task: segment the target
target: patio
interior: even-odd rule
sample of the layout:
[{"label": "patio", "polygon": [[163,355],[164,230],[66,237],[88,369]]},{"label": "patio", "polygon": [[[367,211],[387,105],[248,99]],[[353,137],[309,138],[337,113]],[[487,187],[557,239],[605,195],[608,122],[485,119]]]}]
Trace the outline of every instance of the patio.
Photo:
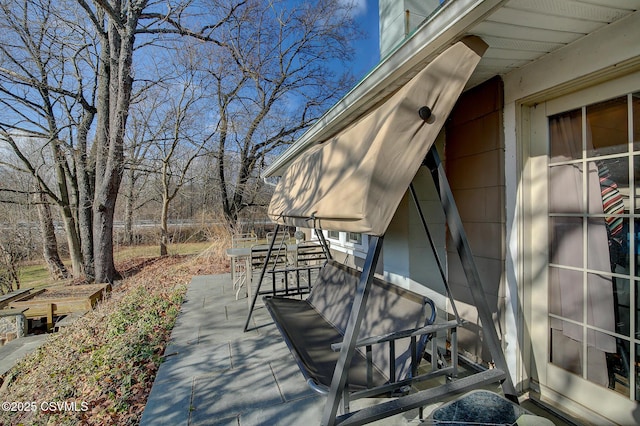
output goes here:
[{"label": "patio", "polygon": [[[166,359],[159,369],[141,421],[142,425],[265,425],[310,425],[319,424],[326,398],[315,393],[307,386],[293,359],[265,309],[259,307],[254,313],[252,323],[260,327],[246,333],[242,332],[247,312],[247,299],[236,300],[230,274],[193,277],[189,286],[182,309],[172,333],[172,339],[165,352]],[[388,425],[421,424],[416,409],[376,423]],[[522,405],[529,410],[549,418],[556,424],[568,424],[529,402]],[[352,409],[376,402],[371,400],[359,400],[352,403]],[[425,407],[425,416],[436,407]]]}]

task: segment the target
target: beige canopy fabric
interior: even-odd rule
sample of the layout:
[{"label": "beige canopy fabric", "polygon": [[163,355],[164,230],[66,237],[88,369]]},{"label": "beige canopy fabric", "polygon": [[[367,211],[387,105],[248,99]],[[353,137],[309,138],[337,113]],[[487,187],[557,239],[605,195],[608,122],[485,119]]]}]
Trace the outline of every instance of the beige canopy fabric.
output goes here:
[{"label": "beige canopy fabric", "polygon": [[[487,46],[479,37],[466,37],[443,52],[383,104],[331,139],[311,148],[289,166],[276,188],[269,207],[269,216],[276,222],[292,226],[310,227],[378,235],[384,234],[404,194],[485,50]],[[432,111],[432,115],[426,122],[419,117],[418,110],[427,105]]]}]

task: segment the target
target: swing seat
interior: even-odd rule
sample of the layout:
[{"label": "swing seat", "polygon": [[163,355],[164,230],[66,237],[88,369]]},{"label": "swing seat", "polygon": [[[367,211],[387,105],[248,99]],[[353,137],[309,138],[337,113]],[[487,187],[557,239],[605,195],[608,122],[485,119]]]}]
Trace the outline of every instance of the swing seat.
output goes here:
[{"label": "swing seat", "polygon": [[[428,298],[390,284],[378,278],[374,278],[367,302],[367,309],[362,323],[356,351],[348,371],[346,390],[352,399],[397,392],[411,383],[417,372],[417,367],[425,352],[429,338],[439,330],[454,328],[459,324],[454,321],[435,325],[436,311],[434,302]],[[330,259],[323,267],[307,300],[268,295],[264,299],[265,305],[294,357],[303,375],[312,389],[326,394],[330,387],[360,276],[360,272]]]}]

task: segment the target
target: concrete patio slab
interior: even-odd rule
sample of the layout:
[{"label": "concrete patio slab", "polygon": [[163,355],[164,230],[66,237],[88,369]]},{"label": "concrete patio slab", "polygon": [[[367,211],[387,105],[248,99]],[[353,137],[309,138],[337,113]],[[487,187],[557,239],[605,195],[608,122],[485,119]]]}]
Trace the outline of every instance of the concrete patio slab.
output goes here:
[{"label": "concrete patio slab", "polygon": [[[319,424],[326,398],[312,391],[307,385],[286,345],[265,309],[260,307],[255,311],[249,332],[243,332],[248,310],[247,298],[236,300],[229,274],[195,277],[190,284],[165,353],[166,358],[158,372],[141,421],[142,425],[251,425],[312,425]],[[397,416],[399,420],[387,419],[386,425],[407,424],[406,418]]]},{"label": "concrete patio slab", "polygon": [[[308,387],[293,358],[265,308],[258,307],[254,312],[248,333],[243,332],[248,308],[247,298],[236,300],[229,274],[194,277],[190,284],[165,353],[165,362],[161,364],[141,420],[141,425],[182,425],[189,426],[204,425],[243,426],[266,425],[296,425],[311,426],[319,424],[326,400],[325,396],[317,394]],[[420,424],[418,409],[372,423],[386,426]],[[351,408],[356,409],[376,403],[376,398],[351,401]],[[430,412],[437,405],[432,405],[426,412]]]},{"label": "concrete patio slab", "polygon": [[284,359],[295,367],[295,364],[289,350],[283,340],[278,335],[269,334],[230,342],[231,362],[233,368],[238,368],[255,364],[264,364],[274,360]]},{"label": "concrete patio slab", "polygon": [[156,380],[147,401],[141,424],[165,425],[169,426],[178,425],[189,425],[190,407],[192,396],[193,378],[188,378],[183,380]]},{"label": "concrete patio slab", "polygon": [[157,375],[155,381],[176,380],[183,380],[188,379],[218,371],[227,370],[231,368],[230,350],[228,341],[209,345],[203,344],[173,344],[167,347],[166,360],[162,365],[164,367],[159,370]]},{"label": "concrete patio slab", "polygon": [[216,374],[197,377],[194,383],[191,417],[191,425],[203,425],[210,424],[212,419],[225,419],[239,416],[246,413],[268,407],[280,405],[285,402],[274,376],[273,372],[269,364],[250,366],[238,369],[232,369]]}]

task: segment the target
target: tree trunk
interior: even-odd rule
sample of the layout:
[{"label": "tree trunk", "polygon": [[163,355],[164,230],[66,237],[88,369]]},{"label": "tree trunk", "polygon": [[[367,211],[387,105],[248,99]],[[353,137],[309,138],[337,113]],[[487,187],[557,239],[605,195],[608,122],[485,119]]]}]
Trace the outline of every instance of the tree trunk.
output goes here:
[{"label": "tree trunk", "polygon": [[84,270],[87,281],[91,282],[95,279],[94,268],[93,224],[93,219],[92,204],[94,196],[94,186],[95,172],[88,161],[87,144],[88,133],[95,116],[94,112],[86,112],[78,129],[78,147],[75,153],[76,177],[78,188],[78,217],[79,233],[81,244]]},{"label": "tree trunk", "polygon": [[113,225],[115,205],[115,200],[117,193],[117,188],[115,194],[108,188],[96,191],[95,206],[93,211],[94,221],[94,249],[95,281],[101,283],[112,283],[118,276],[114,263],[113,248]]},{"label": "tree trunk", "polygon": [[82,171],[78,166],[78,175],[85,174],[85,178],[79,178],[79,208],[78,215],[81,245],[85,278],[90,282],[95,279],[94,264],[93,220],[92,203],[93,197],[92,178],[90,174]]},{"label": "tree trunk", "polygon": [[126,22],[126,26],[118,28],[112,17],[109,19],[108,42],[101,52],[101,59],[97,108],[98,112],[96,167],[96,182],[93,208],[95,277],[96,282],[112,282],[119,277],[114,264],[113,241],[113,225],[116,202],[124,168],[124,137],[130,104],[133,79],[131,75],[136,25],[144,4],[137,4],[135,11],[129,10],[130,15]]},{"label": "tree trunk", "polygon": [[63,219],[64,225],[72,266],[73,276],[77,278],[82,277],[84,272],[81,245],[80,239],[76,222],[73,214],[71,197],[69,193],[69,189],[64,164],[65,160],[64,155],[60,146],[60,141],[54,139],[51,144],[55,168],[57,179],[57,184],[60,195],[59,205]]},{"label": "tree trunk", "polygon": [[160,250],[160,256],[165,256],[169,253],[167,251],[168,237],[168,210],[171,199],[169,192],[169,186],[168,165],[166,161],[162,164],[162,205],[160,227],[161,227]]},{"label": "tree trunk", "polygon": [[98,74],[97,108],[97,123],[95,148],[96,158],[94,192],[93,204],[92,208],[94,261],[94,280],[99,283],[112,282],[116,276],[112,250],[113,246],[112,237],[107,231],[112,228],[112,223],[106,216],[106,207],[102,204],[105,197],[102,182],[105,176],[109,146],[110,97],[111,61],[109,38],[105,37],[102,41]]},{"label": "tree trunk", "polygon": [[68,278],[68,272],[65,266],[59,257],[57,241],[50,208],[47,198],[44,192],[40,191],[37,196],[37,209],[40,227],[43,240],[43,255],[51,278],[55,280],[59,280]]},{"label": "tree trunk", "polygon": [[64,226],[71,262],[73,274],[74,278],[79,278],[83,276],[83,261],[81,251],[81,245],[74,218],[70,206],[66,205],[61,205],[60,208]]},{"label": "tree trunk", "polygon": [[134,243],[133,225],[134,197],[135,171],[133,167],[127,170],[128,179],[126,181],[125,194],[124,192],[125,202],[124,225],[125,229],[125,240],[128,245],[133,245]]},{"label": "tree trunk", "polygon": [[17,260],[13,254],[10,249],[6,249],[1,243],[0,245],[0,256],[2,256],[2,261],[0,263],[4,264],[8,276],[6,280],[6,284],[9,289],[9,292],[20,289],[20,281],[18,272],[16,264]]},{"label": "tree trunk", "polygon": [[168,253],[167,247],[168,241],[168,218],[169,198],[163,193],[162,207],[161,218],[161,225],[160,252],[160,256],[166,256]]}]

